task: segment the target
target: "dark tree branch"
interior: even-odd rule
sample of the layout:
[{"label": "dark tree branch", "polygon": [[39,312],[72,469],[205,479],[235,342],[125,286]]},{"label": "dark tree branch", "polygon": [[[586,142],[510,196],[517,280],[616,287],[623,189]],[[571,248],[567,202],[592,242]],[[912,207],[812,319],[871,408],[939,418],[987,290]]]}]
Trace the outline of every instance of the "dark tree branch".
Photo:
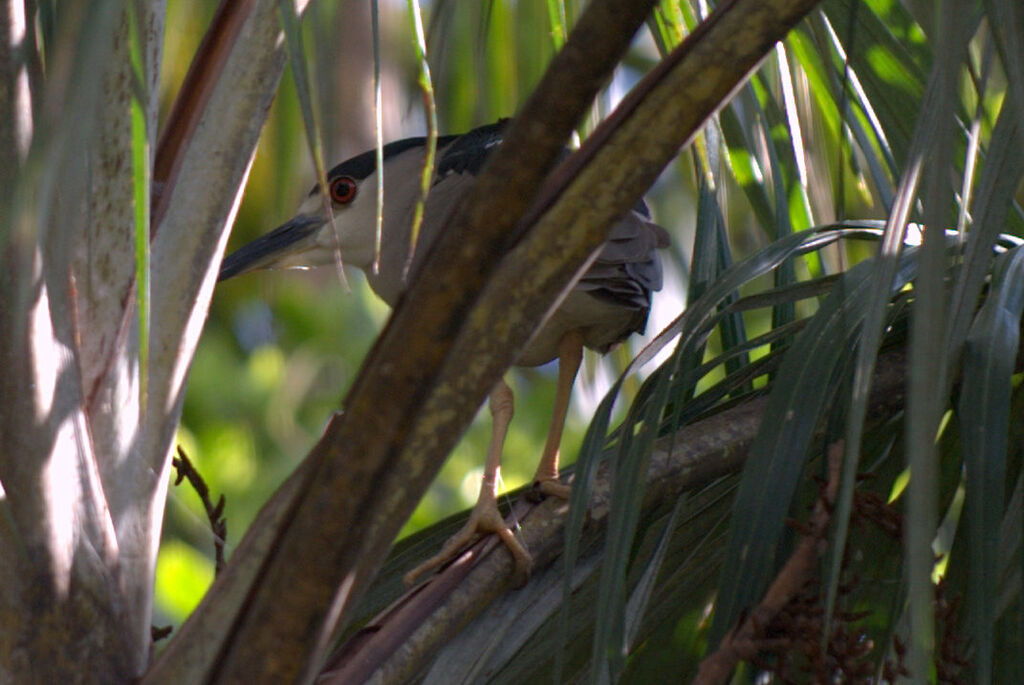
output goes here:
[{"label": "dark tree branch", "polygon": [[[340,647],[323,677],[326,682],[357,682],[379,676],[386,682],[400,682],[430,666],[441,648],[512,586],[512,557],[489,538],[478,543],[424,586],[413,589],[369,622]],[[748,449],[759,429],[766,399],[758,397],[687,426],[658,440],[647,474],[643,510],[647,512],[662,509],[684,493],[697,491],[719,478],[741,472]],[[520,500],[511,518],[522,522],[521,539],[534,557],[536,573],[551,565],[563,552],[566,511],[563,503],[549,500],[532,507]],[[898,348],[880,354],[872,389],[869,422],[873,425],[883,422],[903,408],[906,362],[904,352]],[[590,541],[604,534],[613,485],[607,467],[600,468],[583,535]]]},{"label": "dark tree branch", "polygon": [[209,521],[215,550],[215,575],[219,575],[225,565],[224,548],[227,535],[227,528],[226,519],[223,515],[225,504],[225,498],[222,493],[215,506],[211,498],[209,489],[201,475],[188,457],[183,448],[179,445],[177,449],[178,456],[173,458],[172,465],[178,472],[174,485],[177,486],[186,479],[200,498]]}]

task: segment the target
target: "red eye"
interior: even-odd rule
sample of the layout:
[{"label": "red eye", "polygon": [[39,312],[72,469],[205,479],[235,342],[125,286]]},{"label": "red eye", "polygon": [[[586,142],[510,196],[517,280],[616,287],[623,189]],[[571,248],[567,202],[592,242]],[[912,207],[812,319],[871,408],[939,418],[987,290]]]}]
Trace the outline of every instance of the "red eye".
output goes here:
[{"label": "red eye", "polygon": [[330,181],[329,190],[332,201],[337,204],[348,204],[356,197],[358,186],[353,178],[346,176],[340,176]]}]

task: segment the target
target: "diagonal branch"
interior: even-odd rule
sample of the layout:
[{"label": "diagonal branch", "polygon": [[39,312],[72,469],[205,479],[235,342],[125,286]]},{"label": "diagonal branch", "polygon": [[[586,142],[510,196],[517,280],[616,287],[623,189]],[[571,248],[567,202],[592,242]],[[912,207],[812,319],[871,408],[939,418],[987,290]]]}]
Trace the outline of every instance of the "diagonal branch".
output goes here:
[{"label": "diagonal branch", "polygon": [[[357,682],[379,677],[385,682],[396,682],[430,667],[432,662],[448,661],[449,676],[458,671],[460,655],[488,653],[487,631],[461,630],[511,588],[512,558],[503,551],[474,550],[435,577],[427,587],[416,588],[389,608],[371,620],[341,648],[327,675],[327,682]],[[687,492],[695,492],[726,475],[738,473],[742,469],[748,449],[759,429],[766,399],[758,396],[658,439],[647,473],[643,508],[645,512],[658,510]],[[515,517],[522,522],[522,539],[534,557],[538,573],[553,563],[563,552],[566,511],[563,503],[548,501],[527,511],[518,510]],[[903,408],[906,362],[905,353],[897,348],[880,355],[871,397],[869,423],[881,423]],[[607,467],[599,469],[585,531],[588,540],[601,536],[607,524],[612,483]],[[549,613],[556,614],[560,603],[550,602]]]}]

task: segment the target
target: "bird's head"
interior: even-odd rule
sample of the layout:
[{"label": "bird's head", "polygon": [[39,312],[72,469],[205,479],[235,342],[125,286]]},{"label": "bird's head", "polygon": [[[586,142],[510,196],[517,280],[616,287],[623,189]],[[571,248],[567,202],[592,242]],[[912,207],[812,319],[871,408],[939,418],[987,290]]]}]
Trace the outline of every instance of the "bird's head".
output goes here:
[{"label": "bird's head", "polygon": [[[219,281],[255,269],[308,268],[336,263],[336,255],[340,253],[343,262],[366,270],[373,260],[376,241],[377,174],[375,150],[351,158],[331,169],[327,175],[327,203],[318,184],[310,191],[294,217],[277,228],[228,255],[220,266]],[[408,205],[418,198],[419,185],[410,181],[419,177],[414,170],[422,165],[424,147],[422,138],[411,138],[384,145],[385,214],[384,219],[386,232],[389,220],[406,213]],[[327,209],[329,205],[333,223]]]}]

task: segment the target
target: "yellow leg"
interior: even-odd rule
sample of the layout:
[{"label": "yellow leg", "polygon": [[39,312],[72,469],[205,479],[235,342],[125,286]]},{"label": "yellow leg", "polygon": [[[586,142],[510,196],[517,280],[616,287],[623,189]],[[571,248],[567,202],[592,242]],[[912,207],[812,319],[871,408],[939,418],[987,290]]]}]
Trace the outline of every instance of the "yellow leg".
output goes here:
[{"label": "yellow leg", "polygon": [[534,476],[534,483],[543,494],[568,500],[570,487],[559,482],[559,449],[573,385],[582,359],[583,345],[583,334],[578,331],[571,331],[562,338],[559,347],[559,371],[553,415],[543,454]]},{"label": "yellow leg", "polygon": [[462,529],[448,540],[437,555],[429,559],[405,575],[404,580],[407,585],[412,585],[419,576],[446,563],[455,557],[461,549],[475,541],[479,536],[490,533],[496,533],[514,557],[517,577],[520,581],[525,581],[532,567],[532,558],[504,521],[497,506],[497,493],[502,451],[508,427],[513,415],[513,394],[505,381],[501,380],[491,394],[489,404],[493,422],[492,434],[479,497],[467,522]]}]

